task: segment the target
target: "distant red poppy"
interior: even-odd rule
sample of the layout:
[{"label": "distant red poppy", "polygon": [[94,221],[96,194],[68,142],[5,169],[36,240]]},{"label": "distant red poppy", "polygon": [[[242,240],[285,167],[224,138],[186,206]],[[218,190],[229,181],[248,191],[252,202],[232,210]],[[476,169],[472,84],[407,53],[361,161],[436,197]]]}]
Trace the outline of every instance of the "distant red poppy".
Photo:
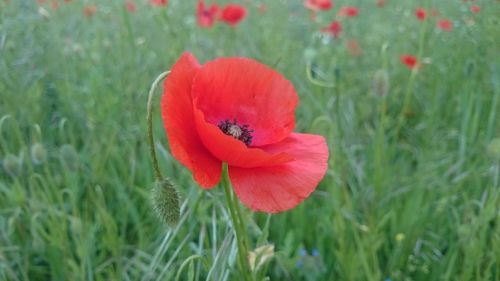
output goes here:
[{"label": "distant red poppy", "polygon": [[36,0],[37,4],[41,5],[45,3],[47,1],[45,0]]},{"label": "distant red poppy", "polygon": [[51,3],[51,9],[55,11],[56,10],[59,8],[59,4],[57,0],[52,0]]},{"label": "distant red poppy", "polygon": [[199,0],[201,1],[198,1],[197,11],[196,16],[197,14],[197,22],[199,26],[204,27],[212,27],[216,20],[219,9],[218,5],[214,3],[209,6],[211,7],[206,7],[205,4],[204,0]]},{"label": "distant red poppy", "polygon": [[94,15],[96,13],[97,9],[95,5],[87,5],[89,6],[85,6],[83,12],[86,17],[90,17]]},{"label": "distant red poppy", "polygon": [[400,58],[401,62],[406,65],[409,69],[413,69],[416,67],[418,67],[418,61],[416,57],[412,55],[401,55]]},{"label": "distant red poppy", "polygon": [[435,9],[431,9],[430,13],[432,17],[436,17],[439,16],[439,12]]},{"label": "distant red poppy", "polygon": [[447,19],[442,19],[437,22],[437,27],[445,31],[449,31],[448,32],[452,30],[453,26],[451,21]]},{"label": "distant red poppy", "polygon": [[415,11],[415,15],[419,21],[421,21],[425,20],[426,17],[426,13],[425,9],[421,8],[417,8]]},{"label": "distant red poppy", "polygon": [[125,2],[125,6],[128,12],[129,11],[131,13],[135,13],[137,9],[135,2],[132,0],[128,0]]},{"label": "distant red poppy", "polygon": [[359,11],[357,7],[345,6],[341,8],[337,14],[339,16],[341,16],[354,17],[358,15]]},{"label": "distant red poppy", "polygon": [[334,21],[330,23],[330,25],[321,29],[322,32],[327,32],[331,34],[333,36],[331,37],[337,38],[340,34],[342,30],[342,26],[340,22],[338,21]]},{"label": "distant red poppy", "polygon": [[327,168],[328,150],[324,137],[316,135],[293,133],[295,122],[294,112],[298,102],[298,97],[292,84],[278,72],[252,59],[237,57],[216,59],[201,66],[194,56],[185,52],[174,65],[164,84],[164,91],[161,102],[162,115],[172,155],[192,172],[194,179],[202,188],[211,189],[220,181],[222,163],[227,163],[230,179],[237,197],[252,210],[273,213],[284,211],[295,207],[312,193],[325,174]]},{"label": "distant red poppy", "polygon": [[261,3],[257,5],[257,8],[260,13],[265,13],[267,10],[267,6],[265,4]]},{"label": "distant red poppy", "polygon": [[473,13],[479,13],[481,9],[479,6],[475,5],[474,5],[470,7],[470,11]]},{"label": "distant red poppy", "polygon": [[361,49],[359,45],[357,40],[355,39],[350,39],[345,42],[346,46],[346,47],[349,51],[351,55],[355,57],[361,55]]},{"label": "distant red poppy", "polygon": [[324,10],[322,11],[329,10],[334,7],[332,6],[334,5],[332,1],[330,0],[305,0],[304,3],[304,5],[305,7],[314,11],[317,11]]},{"label": "distant red poppy", "polygon": [[385,0],[376,0],[376,5],[379,7],[383,7],[385,4]]},{"label": "distant red poppy", "polygon": [[158,6],[156,7],[165,6],[168,4],[168,0],[150,0],[149,3],[153,6]]},{"label": "distant red poppy", "polygon": [[237,25],[246,17],[247,11],[245,7],[241,5],[237,4],[226,4],[223,9],[222,11],[221,20],[233,27]]}]

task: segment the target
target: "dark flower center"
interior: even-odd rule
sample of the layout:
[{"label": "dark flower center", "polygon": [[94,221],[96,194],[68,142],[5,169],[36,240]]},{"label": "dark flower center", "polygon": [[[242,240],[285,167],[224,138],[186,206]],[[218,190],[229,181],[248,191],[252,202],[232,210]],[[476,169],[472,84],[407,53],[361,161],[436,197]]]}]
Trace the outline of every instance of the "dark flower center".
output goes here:
[{"label": "dark flower center", "polygon": [[218,124],[219,129],[227,135],[231,136],[236,139],[240,140],[248,146],[251,144],[253,138],[252,133],[255,131],[251,129],[250,130],[248,125],[244,125],[238,124],[236,118],[232,121],[231,121],[227,119],[223,121],[220,121]]}]

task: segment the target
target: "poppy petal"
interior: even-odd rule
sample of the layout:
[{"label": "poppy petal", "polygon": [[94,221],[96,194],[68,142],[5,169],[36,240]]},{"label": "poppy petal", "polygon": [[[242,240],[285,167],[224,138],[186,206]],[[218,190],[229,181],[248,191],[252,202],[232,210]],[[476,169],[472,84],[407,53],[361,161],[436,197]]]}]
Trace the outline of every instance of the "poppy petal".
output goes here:
[{"label": "poppy petal", "polygon": [[266,147],[265,150],[269,152],[284,151],[291,155],[295,160],[278,166],[247,169],[229,166],[229,175],[235,192],[239,199],[248,207],[253,210],[271,213],[275,213],[287,210],[296,206],[311,194],[325,174],[327,169],[328,149],[325,139],[320,135],[300,134],[292,133],[290,137],[277,144]]},{"label": "poppy petal", "polygon": [[194,80],[192,91],[193,98],[197,98],[197,107],[204,113],[206,121],[216,126],[220,121],[237,119],[238,123],[247,125],[254,130],[251,146],[259,146],[278,142],[286,138],[293,131],[295,124],[294,112],[298,102],[298,97],[292,84],[280,74],[272,69],[254,60],[243,58],[221,58],[206,63],[197,74]]},{"label": "poppy petal", "polygon": [[195,180],[204,188],[210,188],[214,186],[219,182],[222,168],[221,161],[215,158],[203,145],[196,131],[191,97],[190,92],[194,76],[200,68],[200,66],[195,57],[186,52],[181,57],[172,68],[171,72],[165,81],[164,86],[164,92],[161,101],[162,116],[171,150],[174,157],[191,171]]},{"label": "poppy petal", "polygon": [[[203,112],[195,107],[194,111],[196,127],[202,142],[209,151],[217,158],[231,166],[234,166],[248,168],[264,166],[272,166],[288,162],[294,160],[291,156],[284,152],[268,153],[259,148],[248,147],[243,142],[224,133],[216,126],[205,121]],[[196,98],[194,104],[198,104]]]}]

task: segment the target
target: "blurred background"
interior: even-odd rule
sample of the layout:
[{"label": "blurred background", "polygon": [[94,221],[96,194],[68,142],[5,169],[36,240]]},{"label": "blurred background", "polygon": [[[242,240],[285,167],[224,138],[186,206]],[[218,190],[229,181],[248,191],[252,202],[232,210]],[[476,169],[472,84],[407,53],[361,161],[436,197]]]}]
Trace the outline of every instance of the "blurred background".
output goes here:
[{"label": "blurred background", "polygon": [[500,151],[499,98],[500,10],[498,1],[426,0],[291,1],[252,0],[231,2],[245,11],[222,16],[228,1],[172,0],[168,1],[0,0],[0,280],[239,280],[235,266],[236,247],[220,186],[206,192],[197,186],[188,170],[171,157],[160,117],[158,90],[155,101],[154,125],[161,170],[176,183],[183,205],[180,224],[172,229],[160,221],[152,209],[150,195],[154,179],[146,141],[146,102],[148,89],[158,74],[169,69],[183,51],[191,51],[202,63],[223,56],[243,56],[253,58],[279,71],[293,83],[301,100],[296,113],[296,131],[325,135],[331,154],[327,174],[313,195],[291,211],[273,215],[245,211],[252,248],[268,244],[274,245],[259,280],[323,280],[500,280],[500,210],[499,171]]}]

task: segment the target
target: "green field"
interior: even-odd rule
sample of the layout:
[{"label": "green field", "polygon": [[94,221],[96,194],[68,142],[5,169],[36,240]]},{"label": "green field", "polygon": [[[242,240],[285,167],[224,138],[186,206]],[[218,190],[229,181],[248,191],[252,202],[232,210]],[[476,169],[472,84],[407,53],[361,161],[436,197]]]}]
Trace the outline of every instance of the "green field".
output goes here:
[{"label": "green field", "polygon": [[[182,201],[181,221],[174,229],[159,221],[150,201],[154,178],[146,137],[146,104],[149,87],[159,73],[168,70],[184,51],[191,51],[202,63],[223,56],[251,57],[279,71],[294,84],[300,99],[296,114],[296,131],[323,135],[327,140],[330,153],[328,172],[314,193],[294,210],[270,215],[243,208],[252,249],[268,243],[274,245],[274,256],[261,272],[259,280],[355,280],[500,280],[500,2],[492,0],[468,2],[456,0],[387,0],[382,8],[375,5],[376,0],[336,1],[333,10],[319,12],[314,22],[300,0],[235,1],[248,7],[248,16],[235,28],[219,22],[209,29],[197,26],[195,0],[171,0],[166,7],[153,7],[145,1],[136,1],[137,12],[129,13],[121,0],[60,2],[57,10],[30,0],[0,0],[0,225],[0,280],[239,280],[235,240],[221,185],[206,192],[193,181],[190,172],[170,155],[160,112],[160,89],[156,92],[154,114],[155,140],[162,173],[174,181]],[[319,31],[336,18],[340,7],[346,5],[359,7],[359,16],[340,19],[344,27],[338,39]],[[421,63],[413,72],[399,60],[403,54],[416,55]],[[440,13],[421,22],[414,15],[417,6]],[[449,18],[454,26],[448,33],[436,27],[437,20]],[[83,14],[84,6],[96,3],[96,13],[89,17]],[[470,5],[480,5],[480,13],[471,13]],[[348,47],[356,39],[359,55]],[[257,8],[264,2],[267,8],[264,13]]]}]

